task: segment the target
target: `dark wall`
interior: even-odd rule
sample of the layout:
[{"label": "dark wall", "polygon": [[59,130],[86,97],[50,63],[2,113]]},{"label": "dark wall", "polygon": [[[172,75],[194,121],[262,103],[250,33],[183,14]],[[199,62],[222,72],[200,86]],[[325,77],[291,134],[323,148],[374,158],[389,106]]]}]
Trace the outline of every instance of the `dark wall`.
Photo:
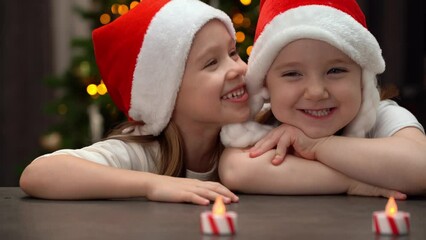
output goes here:
[{"label": "dark wall", "polygon": [[426,124],[426,37],[426,6],[425,1],[382,0],[376,0],[372,1],[364,0],[358,0],[366,15],[368,25],[370,30],[376,37],[383,50],[383,55],[386,62],[386,72],[379,77],[380,84],[385,87],[394,84],[400,90],[400,94],[395,100],[401,105],[412,111],[424,127]]},{"label": "dark wall", "polygon": [[1,140],[0,145],[0,186],[17,186],[20,173],[26,164],[37,154],[39,137],[48,124],[48,119],[43,113],[43,109],[49,97],[49,93],[42,81],[52,71],[51,58],[52,47],[51,42],[50,15],[50,0],[30,1],[0,1],[0,110],[1,114],[0,121]]}]

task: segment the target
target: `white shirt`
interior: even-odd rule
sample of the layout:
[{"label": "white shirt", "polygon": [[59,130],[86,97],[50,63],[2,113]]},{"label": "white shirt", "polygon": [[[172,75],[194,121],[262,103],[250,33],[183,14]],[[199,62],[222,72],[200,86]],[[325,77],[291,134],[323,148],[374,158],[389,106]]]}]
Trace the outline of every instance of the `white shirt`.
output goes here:
[{"label": "white shirt", "polygon": [[398,105],[395,101],[389,100],[382,100],[379,105],[376,122],[374,126],[367,135],[366,137],[371,138],[376,138],[392,136],[394,134],[398,131],[406,127],[415,127],[424,133],[425,133],[423,126],[421,125],[413,114],[406,109]]},{"label": "white shirt", "polygon": [[[38,157],[36,160],[42,157],[62,154],[66,154],[104,165],[118,168],[145,172],[158,173],[158,169],[156,167],[156,162],[160,153],[159,144],[155,142],[143,145],[141,144],[113,139],[109,139],[103,141],[97,142],[89,146],[79,149],[64,149]],[[216,164],[210,171],[202,173],[192,171],[187,169],[186,172],[186,177],[202,180],[207,180],[211,181],[215,179],[215,174]]]}]

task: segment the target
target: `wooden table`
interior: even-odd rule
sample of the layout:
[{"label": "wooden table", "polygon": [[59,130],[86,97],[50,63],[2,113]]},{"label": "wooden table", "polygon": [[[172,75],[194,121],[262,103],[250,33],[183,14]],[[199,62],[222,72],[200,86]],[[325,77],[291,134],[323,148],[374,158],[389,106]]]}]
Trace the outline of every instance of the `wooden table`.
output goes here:
[{"label": "wooden table", "polygon": [[227,205],[228,210],[232,210],[238,212],[238,230],[236,235],[224,237],[207,236],[200,233],[200,215],[202,211],[210,210],[212,205],[208,207],[189,204],[180,204],[151,202],[143,199],[121,200],[63,201],[55,201],[36,199],[28,197],[18,188],[0,188],[0,239],[4,240],[37,239],[65,239],[123,239],[127,240],[134,239],[186,239],[219,240],[230,239],[259,239],[263,240],[276,239],[341,239],[345,240],[358,239],[412,239],[426,239],[426,198],[410,198],[409,200],[397,202],[400,210],[411,212],[411,233],[407,236],[395,238],[388,236],[376,236],[371,229],[371,215],[374,210],[383,210],[388,199],[371,197],[336,196],[277,196],[255,195],[240,195],[240,203]]}]

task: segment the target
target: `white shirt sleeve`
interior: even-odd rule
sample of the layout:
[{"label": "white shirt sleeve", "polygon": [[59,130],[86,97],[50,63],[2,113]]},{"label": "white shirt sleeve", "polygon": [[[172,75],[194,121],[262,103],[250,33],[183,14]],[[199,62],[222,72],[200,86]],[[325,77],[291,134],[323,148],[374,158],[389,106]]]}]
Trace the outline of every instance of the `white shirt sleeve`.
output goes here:
[{"label": "white shirt sleeve", "polygon": [[100,164],[119,168],[133,170],[156,173],[155,159],[155,155],[158,151],[156,146],[159,144],[153,143],[151,148],[144,148],[141,144],[124,142],[116,139],[109,139],[107,140],[98,142],[84,148],[75,150],[69,149],[64,149],[48,154],[39,157],[54,155],[67,154]]},{"label": "white shirt sleeve", "polygon": [[398,105],[395,101],[389,100],[381,101],[378,110],[377,119],[375,125],[371,131],[369,132],[368,137],[373,138],[386,137],[391,136],[400,130],[406,127],[415,127],[424,133],[425,133],[423,126],[419,123],[415,116],[408,110]]}]

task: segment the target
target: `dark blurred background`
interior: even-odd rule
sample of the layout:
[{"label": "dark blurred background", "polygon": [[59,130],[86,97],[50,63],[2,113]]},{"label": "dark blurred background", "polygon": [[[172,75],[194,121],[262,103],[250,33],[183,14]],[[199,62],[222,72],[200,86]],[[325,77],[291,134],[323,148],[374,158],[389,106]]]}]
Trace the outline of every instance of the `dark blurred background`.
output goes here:
[{"label": "dark blurred background", "polygon": [[[104,12],[113,11],[111,6],[115,3],[121,4],[135,2],[122,0],[50,0],[28,1],[21,0],[11,1],[1,0],[0,5],[0,99],[1,112],[0,123],[1,136],[0,149],[0,186],[18,186],[19,177],[24,167],[40,154],[58,148],[84,145],[99,138],[92,128],[88,127],[88,121],[94,121],[89,106],[96,105],[94,116],[100,113],[104,118],[102,127],[107,128],[121,118],[109,104],[107,95],[101,96],[99,85],[100,80],[95,68],[90,50],[90,31],[101,24],[92,22]],[[421,123],[426,127],[426,80],[425,19],[426,11],[424,1],[388,0],[358,0],[366,15],[369,28],[379,41],[387,64],[386,71],[379,79],[382,86],[396,86],[400,91],[397,102],[414,113]],[[245,17],[236,25],[237,29],[246,35],[239,44],[244,54],[246,49],[251,43],[256,21],[253,13],[260,1],[216,0],[206,1],[226,11],[236,23],[239,12]],[[99,91],[89,96],[86,92],[86,86],[96,83]],[[76,12],[76,6],[86,10]],[[58,114],[51,114],[53,108]]]}]

